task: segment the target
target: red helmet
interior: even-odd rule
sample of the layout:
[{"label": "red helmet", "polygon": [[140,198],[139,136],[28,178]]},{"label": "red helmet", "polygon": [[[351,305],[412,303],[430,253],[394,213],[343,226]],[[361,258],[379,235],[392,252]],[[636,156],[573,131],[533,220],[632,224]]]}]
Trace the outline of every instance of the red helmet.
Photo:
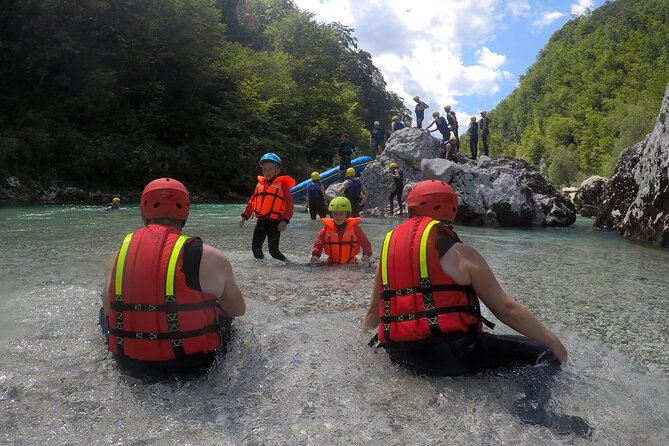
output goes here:
[{"label": "red helmet", "polygon": [[147,219],[166,218],[171,218],[185,221],[188,217],[190,204],[189,193],[183,184],[177,180],[169,178],[160,178],[152,181],[146,186],[142,194],[140,208],[142,216]]},{"label": "red helmet", "polygon": [[442,221],[453,222],[457,213],[458,199],[456,192],[450,185],[442,181],[436,180],[428,180],[418,183],[409,193],[406,200],[408,208],[414,208],[420,215],[430,217]]}]

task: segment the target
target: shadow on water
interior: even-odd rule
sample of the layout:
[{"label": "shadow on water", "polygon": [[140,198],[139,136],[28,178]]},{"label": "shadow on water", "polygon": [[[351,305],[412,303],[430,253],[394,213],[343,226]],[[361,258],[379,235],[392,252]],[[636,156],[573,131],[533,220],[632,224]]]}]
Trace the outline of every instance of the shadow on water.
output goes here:
[{"label": "shadow on water", "polygon": [[[106,350],[96,322],[103,267],[125,233],[140,225],[135,209],[108,215],[91,206],[0,208],[0,230],[11,234],[11,242],[0,247],[1,304],[0,331],[0,441],[4,444],[212,444],[314,444],[633,444],[664,445],[669,437],[669,357],[666,327],[669,254],[591,230],[586,220],[569,229],[510,230],[490,228],[460,228],[460,235],[488,258],[503,287],[553,328],[569,350],[571,362],[556,375],[543,369],[521,368],[453,378],[419,377],[393,364],[383,350],[370,349],[360,327],[371,287],[373,268],[359,266],[342,268],[308,265],[311,245],[321,225],[298,214],[282,237],[281,248],[293,263],[253,259],[249,249],[252,227],[238,228],[240,205],[195,205],[186,231],[226,250],[248,304],[247,314],[234,322],[235,330],[228,354],[205,375],[196,379],[146,383],[120,371]],[[383,235],[396,221],[366,219],[362,225],[378,254]],[[580,417],[592,427],[587,430],[573,417]],[[497,333],[510,334],[510,330],[498,324]]]}]

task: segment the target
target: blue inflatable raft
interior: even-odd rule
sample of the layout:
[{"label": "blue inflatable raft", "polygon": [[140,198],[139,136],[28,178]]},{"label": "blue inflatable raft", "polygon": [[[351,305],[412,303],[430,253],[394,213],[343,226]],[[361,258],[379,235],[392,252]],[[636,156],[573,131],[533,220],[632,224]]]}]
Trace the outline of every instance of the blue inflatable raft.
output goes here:
[{"label": "blue inflatable raft", "polygon": [[[334,167],[324,172],[320,173],[320,182],[326,187],[335,182],[339,176],[339,167]],[[355,168],[355,169],[358,174],[364,170],[367,165],[374,161],[374,159],[368,156],[362,156],[351,160],[351,167]],[[307,179],[290,189],[293,199],[302,198],[305,194],[306,188],[312,181],[311,179]]]}]

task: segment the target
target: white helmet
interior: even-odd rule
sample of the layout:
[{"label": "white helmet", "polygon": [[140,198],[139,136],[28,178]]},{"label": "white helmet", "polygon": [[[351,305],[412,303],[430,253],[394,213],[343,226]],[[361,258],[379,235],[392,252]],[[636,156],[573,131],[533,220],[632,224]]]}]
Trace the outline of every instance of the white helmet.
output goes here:
[{"label": "white helmet", "polygon": [[379,126],[380,124],[380,122],[379,121],[375,121],[374,124],[374,126]]}]

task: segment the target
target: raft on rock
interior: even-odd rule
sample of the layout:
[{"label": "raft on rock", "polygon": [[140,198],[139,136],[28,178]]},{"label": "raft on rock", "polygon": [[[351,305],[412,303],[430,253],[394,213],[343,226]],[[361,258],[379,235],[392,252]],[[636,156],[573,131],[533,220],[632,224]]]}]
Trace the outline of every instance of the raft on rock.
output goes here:
[{"label": "raft on rock", "polygon": [[[320,173],[320,182],[326,187],[338,180],[340,172],[338,167],[334,167],[324,172]],[[305,195],[307,186],[313,182],[310,178],[296,185],[290,189],[292,195],[294,200],[301,198]],[[352,160],[351,165],[356,171],[358,175],[364,170],[366,166],[373,162],[372,158],[368,156],[362,156]]]}]

